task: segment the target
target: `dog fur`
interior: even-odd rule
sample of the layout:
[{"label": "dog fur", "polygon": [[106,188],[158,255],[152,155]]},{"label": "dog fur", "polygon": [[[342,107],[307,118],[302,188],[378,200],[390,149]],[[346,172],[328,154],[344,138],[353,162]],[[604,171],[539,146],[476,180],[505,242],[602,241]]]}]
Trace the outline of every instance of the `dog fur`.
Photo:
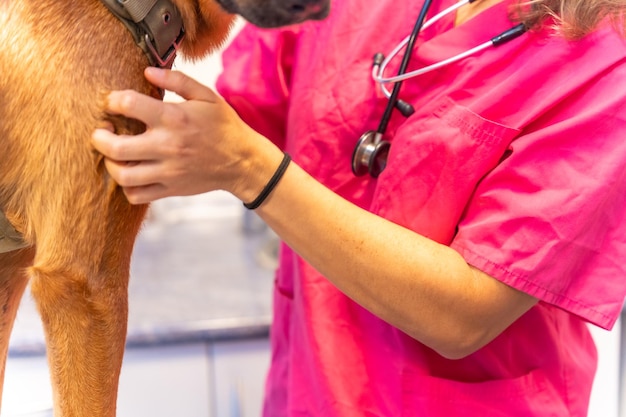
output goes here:
[{"label": "dog fur", "polygon": [[[29,282],[44,325],[53,389],[55,417],[115,416],[118,381],[126,337],[128,277],[131,251],[147,207],[130,205],[119,188],[107,175],[101,157],[90,146],[90,136],[95,128],[105,122],[111,122],[119,133],[140,133],[145,127],[136,121],[107,116],[103,110],[107,92],[116,89],[134,89],[158,98],[160,93],[143,78],[147,60],[125,27],[97,0],[0,0],[0,127],[0,209],[29,244],[28,248],[0,255],[0,389],[3,381],[9,338],[20,300]],[[186,37],[181,48],[186,57],[198,57],[218,47],[229,31],[233,17],[211,0],[174,0],[184,18]]]},{"label": "dog fur", "polygon": [[[118,133],[137,134],[146,128],[137,121],[107,115],[104,111],[106,96],[110,90],[133,89],[158,98],[161,94],[143,78],[143,71],[149,62],[128,31],[99,0],[0,0],[0,186],[0,209],[27,243],[29,247],[0,255],[0,393],[2,388],[9,339],[18,307],[28,282],[43,323],[53,390],[55,417],[115,417],[118,382],[125,343],[128,308],[127,296],[131,251],[148,206],[130,206],[120,189],[108,176],[101,157],[90,145],[90,137],[96,127],[112,124]],[[199,58],[219,46],[227,36],[236,12],[258,26],[275,27],[326,17],[330,0],[172,0],[182,13],[186,36],[180,49],[187,58]]]}]

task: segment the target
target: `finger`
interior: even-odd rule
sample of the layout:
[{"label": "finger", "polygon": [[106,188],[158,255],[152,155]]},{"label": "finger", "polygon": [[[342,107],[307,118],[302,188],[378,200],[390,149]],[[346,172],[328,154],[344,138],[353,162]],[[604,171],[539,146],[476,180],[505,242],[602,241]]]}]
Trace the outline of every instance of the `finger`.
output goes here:
[{"label": "finger", "polygon": [[153,142],[145,140],[141,135],[134,136],[118,135],[106,129],[96,129],[92,134],[92,144],[96,150],[103,154],[106,158],[119,162],[127,162],[156,159],[158,157]]},{"label": "finger", "polygon": [[106,109],[109,113],[122,115],[134,119],[140,120],[150,127],[154,126],[160,119],[160,117],[164,111],[164,104],[161,100],[145,95],[133,90],[125,90],[121,91],[112,91],[108,96],[107,105]]},{"label": "finger", "polygon": [[115,128],[112,122],[108,120],[100,120],[97,124],[97,128],[101,129],[105,129],[111,132],[115,132]]},{"label": "finger", "polygon": [[125,194],[128,201],[132,204],[144,204],[149,203],[155,200],[170,196],[165,192],[165,187],[160,184],[151,184],[151,185],[139,187],[124,187],[123,190]]},{"label": "finger", "polygon": [[158,174],[160,172],[155,168],[155,164],[151,162],[133,162],[129,163],[116,161],[106,158],[105,159],[105,166],[110,175],[115,181],[119,185],[126,188],[129,187],[143,187],[160,183]]},{"label": "finger", "polygon": [[147,67],[145,71],[146,79],[154,85],[158,87],[175,93],[186,100],[199,100],[211,102],[216,102],[218,97],[211,89],[179,71],[174,71],[156,68],[157,67]]}]

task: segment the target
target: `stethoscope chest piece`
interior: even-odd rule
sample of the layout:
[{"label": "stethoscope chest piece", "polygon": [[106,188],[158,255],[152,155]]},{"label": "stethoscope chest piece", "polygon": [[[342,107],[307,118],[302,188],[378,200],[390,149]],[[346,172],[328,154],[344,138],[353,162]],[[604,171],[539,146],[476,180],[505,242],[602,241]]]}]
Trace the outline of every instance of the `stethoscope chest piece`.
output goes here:
[{"label": "stethoscope chest piece", "polygon": [[356,145],[352,157],[352,171],[357,176],[362,176],[368,173],[376,179],[385,168],[390,147],[390,143],[382,139],[382,134],[376,131],[368,131],[361,136]]}]

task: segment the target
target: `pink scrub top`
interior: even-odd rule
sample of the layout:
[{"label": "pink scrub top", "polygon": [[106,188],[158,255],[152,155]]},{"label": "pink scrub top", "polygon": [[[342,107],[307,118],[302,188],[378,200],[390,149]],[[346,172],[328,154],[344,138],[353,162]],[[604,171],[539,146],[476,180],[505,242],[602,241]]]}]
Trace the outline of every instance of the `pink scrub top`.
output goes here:
[{"label": "pink scrub top", "polygon": [[[545,32],[534,32],[425,75],[405,81],[400,97],[414,105],[416,113],[407,119],[395,111],[386,137],[392,144],[387,167],[378,179],[353,176],[350,166],[353,149],[362,132],[377,127],[387,101],[371,79],[371,57],[377,52],[389,53],[411,30],[423,2],[388,0],[336,0],[329,19],[274,31],[245,27],[223,55],[225,71],[218,80],[218,90],[250,125],[289,152],[300,166],[334,192],[379,215],[457,250],[469,263],[509,285],[538,298],[540,302],[484,348],[460,360],[448,360],[355,304],[289,248],[283,245],[274,294],[274,321],[271,329],[272,363],[266,384],[265,417],[302,416],[330,417],[585,416],[597,360],[587,322],[610,329],[619,315],[626,290],[626,44],[608,24],[579,42],[569,42]],[[409,69],[421,68],[472,48],[514,25],[508,18],[506,0],[455,29],[452,15],[424,31]],[[434,0],[430,16],[453,3],[449,0]],[[293,222],[307,222],[294,213]],[[396,61],[388,74],[396,73]]]}]

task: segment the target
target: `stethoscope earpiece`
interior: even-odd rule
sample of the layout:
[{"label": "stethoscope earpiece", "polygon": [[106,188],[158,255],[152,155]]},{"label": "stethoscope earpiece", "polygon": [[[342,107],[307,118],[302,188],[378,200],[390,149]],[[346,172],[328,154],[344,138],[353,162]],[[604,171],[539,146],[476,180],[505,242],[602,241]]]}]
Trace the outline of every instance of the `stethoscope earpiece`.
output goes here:
[{"label": "stethoscope earpiece", "polygon": [[414,107],[410,104],[402,100],[398,99],[395,104],[396,109],[398,109],[403,116],[408,118],[408,117],[412,115],[415,111]]},{"label": "stethoscope earpiece", "polygon": [[368,173],[376,179],[385,168],[390,147],[390,143],[382,139],[382,135],[375,131],[368,131],[361,136],[353,152],[352,161],[352,170],[355,176],[362,176]]}]

